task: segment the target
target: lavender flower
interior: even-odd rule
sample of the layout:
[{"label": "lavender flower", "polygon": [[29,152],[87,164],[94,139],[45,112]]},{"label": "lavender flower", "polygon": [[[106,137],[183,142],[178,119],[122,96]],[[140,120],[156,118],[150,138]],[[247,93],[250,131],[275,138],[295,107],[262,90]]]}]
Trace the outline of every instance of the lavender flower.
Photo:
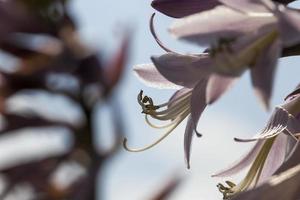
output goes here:
[{"label": "lavender flower", "polygon": [[[250,68],[253,86],[257,92],[258,97],[263,101],[265,107],[269,108],[269,100],[271,96],[273,81],[275,73],[277,61],[281,54],[282,48],[291,46],[297,44],[300,40],[300,27],[298,22],[300,19],[300,14],[296,11],[280,4],[276,4],[268,0],[255,1],[245,0],[238,1],[226,0],[222,0],[224,5],[218,6],[210,10],[201,12],[181,19],[176,20],[170,30],[172,34],[179,38],[205,46],[212,45],[210,53],[213,63],[213,67],[215,72],[222,76],[233,77],[241,75],[246,69]],[[208,89],[208,102],[212,102],[218,98],[210,95]],[[217,97],[222,95],[216,93]]]},{"label": "lavender flower", "polygon": [[[185,132],[184,141],[185,158],[186,158],[187,167],[190,168],[190,155],[192,138],[195,132],[198,136],[202,135],[196,132],[196,127],[201,114],[206,106],[204,93],[206,88],[206,80],[200,80],[191,87],[182,87],[175,92],[168,102],[159,105],[155,105],[152,99],[147,96],[143,96],[143,91],[140,92],[138,96],[138,101],[142,108],[146,121],[151,127],[159,129],[167,129],[166,133],[154,143],[150,145],[140,149],[132,149],[127,147],[127,140],[124,141],[124,147],[129,151],[134,152],[138,152],[146,150],[156,145],[170,134],[184,119],[188,117],[188,120]],[[135,67],[135,71],[138,77],[142,79],[145,83],[149,83],[148,85],[153,87],[157,87],[166,89],[175,88],[179,88],[178,85],[175,85],[164,78],[151,63],[148,65],[140,65]],[[157,120],[165,121],[169,121],[169,123],[165,125],[161,126],[153,124],[149,118],[149,117],[153,118]],[[186,57],[182,57],[183,60]],[[173,63],[176,64],[177,62]]]},{"label": "lavender flower", "polygon": [[248,166],[251,165],[251,166],[245,178],[237,185],[229,181],[226,181],[228,187],[221,184],[218,185],[219,190],[224,194],[224,200],[240,192],[257,185],[267,180],[282,164],[292,153],[296,143],[299,139],[300,127],[300,93],[291,93],[284,104],[277,106],[268,123],[262,132],[253,138],[249,139],[237,139],[235,140],[244,142],[253,141],[257,141],[253,148],[239,161],[229,168],[217,173],[213,176],[229,176],[237,173]]}]

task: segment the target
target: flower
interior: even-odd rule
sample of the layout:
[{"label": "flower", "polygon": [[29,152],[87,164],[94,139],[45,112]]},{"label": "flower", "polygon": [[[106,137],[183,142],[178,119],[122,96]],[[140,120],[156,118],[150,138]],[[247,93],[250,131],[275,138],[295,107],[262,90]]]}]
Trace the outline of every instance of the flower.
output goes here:
[{"label": "flower", "polygon": [[210,9],[221,3],[217,0],[155,0],[151,3],[152,7],[161,12],[169,16],[173,17],[178,18],[193,14],[201,11]]},{"label": "flower", "polygon": [[234,139],[238,141],[246,142],[251,141],[257,141],[253,148],[239,161],[229,168],[217,173],[212,176],[229,176],[237,173],[248,166],[251,165],[246,177],[237,185],[227,180],[226,182],[228,186],[224,186],[223,184],[218,184],[218,188],[223,194],[225,199],[237,194],[265,181],[286,161],[294,151],[295,144],[298,142],[300,134],[300,93],[296,90],[288,96],[284,104],[277,106],[265,128],[256,137],[249,139]]},{"label": "flower", "polygon": [[299,189],[300,185],[300,157],[299,155],[300,151],[300,147],[298,143],[293,153],[283,165],[277,170],[273,176],[268,179],[265,183],[251,190],[242,193],[233,198],[233,200],[252,200],[259,199],[263,196],[263,200],[293,200],[300,197],[300,193]]},{"label": "flower", "polygon": [[[213,46],[210,51],[214,66],[214,71],[223,76],[235,77],[242,74],[246,69],[250,68],[253,87],[254,87],[258,96],[267,108],[269,107],[269,100],[271,96],[273,81],[276,69],[277,60],[281,54],[282,48],[291,46],[297,44],[300,40],[300,27],[298,22],[300,19],[300,14],[296,11],[281,4],[277,4],[267,0],[256,1],[244,0],[239,1],[227,0],[222,0],[223,5],[218,6],[212,9],[195,14],[176,20],[169,30],[173,35],[179,38],[205,46],[209,45]],[[207,101],[211,103],[218,98],[210,97],[208,88]],[[208,85],[213,85],[209,82]]]},{"label": "flower", "polygon": [[[205,96],[204,95],[207,81],[203,79],[194,84],[192,88],[182,87],[174,93],[168,102],[156,106],[151,98],[143,95],[143,90],[138,95],[138,101],[142,108],[142,113],[144,113],[146,121],[151,127],[159,129],[167,129],[166,133],[156,141],[148,146],[140,149],[132,149],[127,147],[127,139],[124,140],[124,146],[126,150],[133,152],[140,152],[153,147],[165,138],[186,118],[188,119],[184,137],[184,142],[185,158],[188,168],[190,168],[190,156],[192,139],[195,133],[198,137],[202,135],[196,131],[196,127],[199,119],[206,106]],[[155,66],[151,64],[139,65],[134,68],[137,76],[150,86],[167,89],[172,88],[180,88],[176,85],[175,85],[164,78],[157,70]],[[167,125],[159,126],[150,121],[149,117],[163,121],[169,121]]]}]

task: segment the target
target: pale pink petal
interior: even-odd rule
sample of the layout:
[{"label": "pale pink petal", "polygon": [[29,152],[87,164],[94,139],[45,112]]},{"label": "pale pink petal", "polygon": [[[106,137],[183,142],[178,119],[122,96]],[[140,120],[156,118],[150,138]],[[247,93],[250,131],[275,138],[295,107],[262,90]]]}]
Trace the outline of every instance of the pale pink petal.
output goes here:
[{"label": "pale pink petal", "polygon": [[260,176],[259,178],[259,182],[257,183],[261,183],[265,181],[273,175],[277,169],[281,166],[285,159],[287,147],[287,138],[289,137],[291,137],[284,134],[281,134],[277,136],[273,144],[265,162]]},{"label": "pale pink petal", "polygon": [[206,10],[211,9],[215,6],[221,4],[216,0],[204,0],[206,1],[200,0],[155,0],[151,3],[152,7],[161,12],[169,16],[178,18],[182,17]]},{"label": "pale pink petal", "polygon": [[293,151],[292,151],[290,156],[288,157],[287,158],[283,165],[281,165],[279,169],[275,172],[275,174],[279,174],[299,164],[300,162],[300,143],[298,140],[298,142],[294,144],[293,149]]},{"label": "pale pink petal", "polygon": [[267,24],[273,23],[276,21],[275,17],[266,17],[250,16],[233,9],[229,8],[225,6],[218,6],[213,9],[196,14],[180,19],[176,20],[174,24],[171,26],[170,31],[174,36],[193,42],[195,42],[201,45],[205,45],[216,44],[220,38],[228,38],[230,39],[241,36],[248,33],[253,33],[253,31]]},{"label": "pale pink petal", "polygon": [[227,6],[231,7],[232,8],[240,11],[249,13],[253,12],[257,13],[260,12],[269,12],[269,10],[262,2],[262,0],[238,0],[240,1],[234,0],[218,0]]},{"label": "pale pink petal", "polygon": [[156,67],[152,64],[141,64],[143,65],[138,65],[134,67],[134,71],[136,76],[144,83],[148,86],[163,89],[178,89],[182,87],[180,86],[179,86],[169,81],[165,78],[157,71]]},{"label": "pale pink petal", "polygon": [[192,119],[190,115],[188,118],[188,119],[185,131],[184,138],[184,152],[186,164],[188,169],[190,169],[190,157],[191,153],[192,139],[195,133],[194,128],[194,124]]},{"label": "pale pink petal", "polygon": [[262,140],[273,137],[281,133],[286,130],[289,119],[289,113],[281,108],[277,106],[271,117],[267,125],[263,130],[263,131],[258,134],[252,138],[247,139],[235,138],[236,141],[243,142],[247,142],[259,140]]},{"label": "pale pink petal", "polygon": [[183,55],[172,53],[168,53],[158,57],[153,57],[151,58],[158,71],[167,79],[177,85],[180,85],[191,88],[195,86],[198,81],[203,78],[208,76],[211,72],[211,60],[207,55],[201,56],[197,56]]},{"label": "pale pink petal", "polygon": [[251,76],[252,84],[254,88],[255,92],[260,100],[261,100],[264,106],[268,111],[269,107],[269,103],[272,93],[273,84],[274,80],[277,62],[281,52],[281,48],[280,41],[276,40],[273,44],[260,53],[260,55],[256,62],[255,66],[251,69]]},{"label": "pale pink petal", "polygon": [[169,107],[171,107],[172,106],[174,101],[184,95],[192,90],[191,88],[183,88],[179,90],[178,90],[173,94],[169,100],[168,108]]},{"label": "pale pink petal", "polygon": [[283,45],[286,47],[294,45],[300,42],[300,25],[299,23],[300,19],[300,15],[298,11],[292,9],[286,8],[281,5],[281,11],[278,15],[277,17],[279,18],[279,29],[281,34],[281,38],[283,42]]},{"label": "pale pink petal", "polygon": [[257,155],[264,143],[264,141],[260,140],[259,142],[258,140],[252,149],[238,161],[231,166],[218,172],[211,176],[218,177],[230,176],[239,172],[251,164],[256,157]]},{"label": "pale pink petal", "polygon": [[225,92],[231,88],[233,84],[238,78],[237,77],[233,77],[218,75],[219,74],[214,74],[212,75],[211,75],[208,81],[206,92],[206,98],[207,104],[211,104],[213,103],[222,96]]},{"label": "pale pink petal", "polygon": [[191,103],[191,115],[195,126],[194,128],[196,132],[196,127],[199,119],[206,106],[207,106],[206,101],[205,92],[206,94],[207,80],[205,79],[201,80],[200,80],[193,90],[192,94]]}]

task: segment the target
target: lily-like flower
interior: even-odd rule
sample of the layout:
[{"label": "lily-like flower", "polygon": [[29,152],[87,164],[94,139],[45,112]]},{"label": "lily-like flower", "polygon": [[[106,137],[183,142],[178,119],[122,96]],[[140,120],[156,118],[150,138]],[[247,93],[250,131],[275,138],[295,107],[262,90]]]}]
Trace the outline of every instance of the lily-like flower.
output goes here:
[{"label": "lily-like flower", "polygon": [[242,193],[234,197],[232,200],[254,200],[261,199],[262,196],[264,200],[294,200],[300,198],[300,190],[299,192],[300,184],[300,146],[298,142],[296,147],[292,154],[284,164],[275,172],[273,176],[264,183],[259,186],[248,191]]},{"label": "lily-like flower", "polygon": [[253,148],[239,161],[229,168],[217,173],[212,176],[218,176],[220,177],[233,175],[239,172],[246,167],[251,166],[245,178],[237,185],[229,181],[226,181],[227,186],[220,184],[218,186],[219,190],[223,193],[225,199],[235,195],[242,191],[252,188],[268,179],[286,160],[294,151],[295,144],[298,142],[300,134],[300,95],[299,91],[289,95],[284,104],[277,106],[265,128],[256,137],[249,139],[236,139],[234,140],[244,142],[253,141],[257,141]]},{"label": "lily-like flower", "polygon": [[[190,168],[190,156],[192,139],[195,133],[199,137],[202,135],[196,131],[196,128],[199,118],[206,106],[204,93],[205,93],[207,80],[200,80],[190,88],[184,87],[180,87],[165,79],[157,70],[153,64],[147,64],[145,65],[139,65],[135,67],[136,75],[144,82],[150,86],[166,89],[175,88],[180,88],[173,95],[168,102],[158,105],[154,104],[152,98],[143,95],[143,90],[138,95],[138,101],[142,108],[142,113],[144,113],[146,121],[151,127],[159,129],[166,129],[165,134],[155,142],[141,149],[132,149],[127,147],[127,139],[124,140],[124,146],[126,150],[133,152],[140,152],[153,147],[165,138],[186,118],[188,119],[184,137],[184,144],[185,158],[188,168]],[[161,121],[170,122],[165,125],[160,126],[153,123],[150,118]],[[175,65],[178,62],[174,62]]]},{"label": "lily-like flower", "polygon": [[[258,1],[246,0],[237,1],[231,0],[220,0],[224,5],[218,6],[210,10],[201,12],[181,19],[176,20],[170,30],[172,34],[179,38],[205,46],[212,45],[210,52],[213,63],[214,70],[220,76],[235,77],[241,74],[250,67],[253,87],[256,89],[258,97],[263,101],[264,105],[268,108],[271,95],[274,76],[275,74],[277,61],[281,54],[282,48],[291,46],[300,42],[300,27],[299,23],[300,17],[300,13],[283,5],[274,3],[268,0],[256,0]],[[210,104],[222,94],[215,94],[208,89],[207,96],[207,100]],[[213,80],[208,82],[208,88],[215,88],[210,85],[214,85]],[[217,97],[211,96],[210,93],[217,95]]]},{"label": "lily-like flower", "polygon": [[182,17],[196,13],[206,10],[211,9],[217,5],[220,5],[220,2],[217,0],[156,0],[152,1],[152,7],[168,16],[178,18]]}]

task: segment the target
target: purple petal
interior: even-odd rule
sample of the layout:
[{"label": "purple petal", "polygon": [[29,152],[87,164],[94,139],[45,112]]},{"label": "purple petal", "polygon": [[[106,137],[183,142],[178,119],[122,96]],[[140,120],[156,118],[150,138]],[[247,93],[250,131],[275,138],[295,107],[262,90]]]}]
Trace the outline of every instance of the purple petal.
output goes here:
[{"label": "purple petal", "polygon": [[266,126],[261,133],[258,134],[254,137],[249,139],[245,139],[235,138],[236,141],[243,142],[247,142],[252,141],[265,139],[273,137],[281,133],[286,130],[288,121],[289,119],[289,113],[281,108],[280,107],[276,107],[276,109],[273,113],[269,121]]},{"label": "purple petal", "polygon": [[202,56],[181,55],[173,53],[169,53],[158,57],[152,57],[152,60],[158,71],[167,79],[177,85],[181,85],[185,87],[191,88],[195,86],[197,82],[210,74],[211,66],[211,59],[206,54]]},{"label": "purple petal", "polygon": [[230,176],[239,172],[251,164],[256,157],[261,148],[264,143],[264,141],[260,140],[261,141],[257,141],[253,148],[237,162],[231,166],[223,170],[218,172],[213,175],[215,177],[219,177]]},{"label": "purple petal", "polygon": [[284,163],[284,164],[280,166],[280,167],[275,173],[275,174],[279,174],[299,164],[300,162],[300,145],[299,140],[293,147],[293,151],[290,153],[292,153],[288,158],[287,156],[287,160]]},{"label": "purple petal", "polygon": [[183,88],[179,90],[178,90],[173,94],[169,100],[168,108],[169,107],[171,107],[174,101],[184,95],[188,92],[189,92],[193,89],[189,88]]},{"label": "purple petal", "polygon": [[261,183],[265,181],[271,176],[274,174],[277,169],[281,166],[285,159],[286,154],[287,140],[287,139],[289,136],[282,134],[281,134],[277,136],[271,148],[270,152],[269,152],[263,168],[261,174],[259,178],[259,183]]},{"label": "purple petal", "polygon": [[276,17],[266,17],[250,16],[233,9],[229,8],[225,6],[218,6],[213,9],[196,14],[180,19],[176,20],[174,24],[171,26],[170,31],[174,36],[193,42],[195,42],[201,45],[207,45],[216,44],[220,38],[233,38],[241,36],[248,33],[253,33],[253,30],[257,30],[264,25],[276,22]]},{"label": "purple petal", "polygon": [[191,101],[191,115],[195,126],[194,128],[196,132],[196,127],[198,123],[198,121],[207,104],[206,103],[205,93],[206,91],[207,81],[208,80],[204,79],[200,81],[199,82],[195,87],[193,90]]},{"label": "purple petal", "polygon": [[283,40],[283,45],[286,47],[294,45],[300,42],[300,25],[299,23],[300,19],[300,15],[298,11],[296,10],[290,9],[285,7],[285,8],[281,6],[280,8],[282,9],[278,15],[279,21],[279,29],[281,34],[282,42]]},{"label": "purple petal", "polygon": [[192,119],[191,114],[188,118],[188,119],[185,131],[184,138],[184,151],[185,159],[187,166],[188,169],[190,169],[190,157],[191,151],[192,139],[194,135],[195,131],[194,130],[194,126],[195,126]]},{"label": "purple petal", "polygon": [[153,0],[151,6],[155,9],[171,17],[179,18],[199,12],[210,9],[220,4],[217,0]]},{"label": "purple petal", "polygon": [[155,66],[152,64],[141,64],[143,65],[138,65],[134,67],[134,70],[135,74],[142,82],[151,87],[159,88],[164,89],[178,89],[181,87],[173,83],[164,78],[157,70]]},{"label": "purple petal", "polygon": [[281,52],[281,48],[280,41],[276,40],[272,45],[261,52],[259,57],[256,62],[255,66],[251,69],[251,76],[252,84],[256,93],[258,97],[262,102],[264,106],[268,111],[269,107],[269,102],[271,97],[275,73],[276,70],[277,60],[279,57]]},{"label": "purple petal", "polygon": [[219,1],[227,6],[231,7],[232,8],[240,11],[249,13],[250,12],[256,12],[254,13],[263,12],[269,12],[269,11],[266,7],[262,2],[261,0],[239,0],[241,1],[233,0],[219,0]]},{"label": "purple petal", "polygon": [[206,98],[207,104],[211,104],[213,103],[223,95],[227,90],[231,88],[233,84],[237,79],[236,77],[232,77],[219,75],[218,74],[214,74],[210,76],[207,86],[206,93]]}]

